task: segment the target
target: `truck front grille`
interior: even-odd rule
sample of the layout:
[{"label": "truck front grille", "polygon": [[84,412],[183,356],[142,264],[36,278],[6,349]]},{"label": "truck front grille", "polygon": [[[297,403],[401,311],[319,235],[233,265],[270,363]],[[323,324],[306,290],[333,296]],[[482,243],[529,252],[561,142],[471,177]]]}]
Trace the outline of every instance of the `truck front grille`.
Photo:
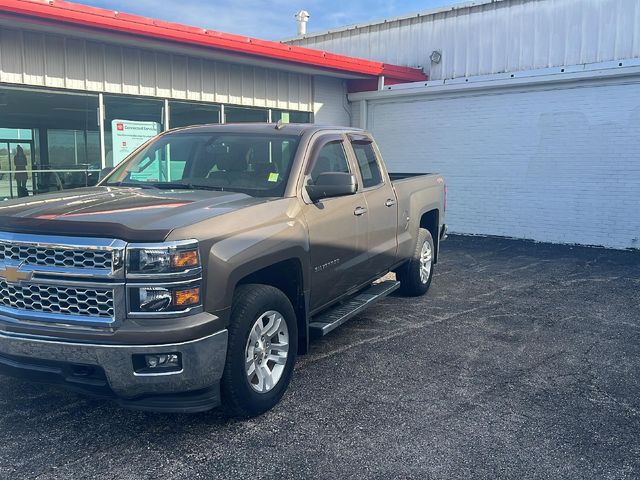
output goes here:
[{"label": "truck front grille", "polygon": [[124,318],[126,310],[124,278],[124,256],[127,242],[117,239],[28,234],[5,232],[0,231],[0,322],[27,322],[44,323],[69,328],[117,328]]},{"label": "truck front grille", "polygon": [[45,247],[27,244],[14,244],[0,241],[0,261],[14,261],[29,266],[40,266],[73,268],[90,269],[102,269],[111,271],[113,268],[113,251],[107,250],[76,249],[57,246]]},{"label": "truck front grille", "polygon": [[78,288],[74,287],[33,284],[10,284],[0,279],[0,306],[30,312],[60,315],[114,318],[114,294],[113,289]]}]

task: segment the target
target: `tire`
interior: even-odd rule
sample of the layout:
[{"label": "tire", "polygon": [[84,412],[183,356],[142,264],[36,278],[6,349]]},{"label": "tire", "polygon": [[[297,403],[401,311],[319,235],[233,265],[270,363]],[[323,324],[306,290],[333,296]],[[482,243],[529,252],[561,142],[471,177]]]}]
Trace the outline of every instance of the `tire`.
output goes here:
[{"label": "tire", "polygon": [[[230,319],[226,365],[221,381],[222,406],[233,416],[248,417],[256,416],[269,410],[279,402],[287,389],[292,376],[296,359],[298,334],[296,314],[287,296],[281,291],[271,286],[255,284],[239,286],[234,296]],[[280,325],[275,329],[278,317]],[[249,373],[253,364],[253,373]]]},{"label": "tire", "polygon": [[[400,294],[406,296],[419,296],[423,295],[428,291],[432,281],[434,271],[435,251],[434,242],[431,234],[428,230],[420,228],[418,232],[416,248],[412,257],[409,261],[396,271],[396,277],[401,283],[399,290]],[[423,254],[428,261],[426,269],[428,273],[423,269]]]}]

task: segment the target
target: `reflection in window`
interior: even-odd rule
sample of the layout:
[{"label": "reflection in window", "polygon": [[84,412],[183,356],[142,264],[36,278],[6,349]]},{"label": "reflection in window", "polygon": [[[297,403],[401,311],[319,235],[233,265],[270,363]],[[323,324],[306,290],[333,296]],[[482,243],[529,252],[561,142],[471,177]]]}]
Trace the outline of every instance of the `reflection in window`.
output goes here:
[{"label": "reflection in window", "polygon": [[226,123],[236,123],[253,122],[264,123],[268,122],[269,116],[267,109],[242,108],[236,107],[227,107],[225,110]]},{"label": "reflection in window", "polygon": [[284,192],[299,140],[298,136],[269,135],[221,134],[216,132],[187,133],[177,132],[160,137],[146,146],[138,153],[117,168],[109,178],[106,185],[135,184],[152,184],[157,188],[162,188],[164,183],[169,188],[183,187],[242,192],[254,196],[282,196]]},{"label": "reflection in window", "polygon": [[382,183],[382,176],[375,152],[371,143],[367,143],[353,142],[352,145],[355,152],[363,181],[363,187],[366,188],[372,187]]},{"label": "reflection in window", "polygon": [[220,123],[220,107],[216,105],[212,105],[183,102],[177,102],[171,101],[169,108],[170,115],[169,124],[171,128],[185,127],[194,125],[215,124]]},{"label": "reflection in window", "polygon": [[350,172],[347,160],[341,141],[334,141],[323,146],[318,155],[310,175],[313,182],[316,182],[319,175],[323,173],[331,172],[348,173]]},{"label": "reflection in window", "polygon": [[272,122],[276,123],[281,120],[284,123],[311,123],[311,113],[307,112],[293,111],[276,110],[272,110]]},{"label": "reflection in window", "polygon": [[13,140],[33,140],[33,131],[30,129],[20,129],[4,128],[0,128],[0,139]]},{"label": "reflection in window", "polygon": [[100,168],[100,153],[99,132],[91,132],[76,130],[47,130],[49,166],[53,169],[63,169],[89,166],[91,168]]}]

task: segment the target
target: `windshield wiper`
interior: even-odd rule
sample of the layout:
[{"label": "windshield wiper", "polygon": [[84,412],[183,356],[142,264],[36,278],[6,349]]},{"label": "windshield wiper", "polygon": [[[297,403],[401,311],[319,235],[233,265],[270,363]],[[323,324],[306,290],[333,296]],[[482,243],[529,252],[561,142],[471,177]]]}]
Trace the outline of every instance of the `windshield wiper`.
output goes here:
[{"label": "windshield wiper", "polygon": [[168,182],[118,182],[116,183],[111,183],[105,184],[105,186],[126,187],[136,187],[150,189],[170,189],[193,190],[227,191],[233,191],[235,190],[220,186],[207,185],[190,183]]},{"label": "windshield wiper", "polygon": [[155,188],[165,189],[174,189],[195,190],[199,189],[204,190],[225,191],[225,188],[220,186],[207,185],[188,183],[179,183],[164,182],[160,183],[154,184]]},{"label": "windshield wiper", "polygon": [[147,183],[139,182],[117,182],[115,183],[108,183],[104,185],[106,186],[117,187],[123,187],[146,188],[148,189],[157,188],[155,185]]}]

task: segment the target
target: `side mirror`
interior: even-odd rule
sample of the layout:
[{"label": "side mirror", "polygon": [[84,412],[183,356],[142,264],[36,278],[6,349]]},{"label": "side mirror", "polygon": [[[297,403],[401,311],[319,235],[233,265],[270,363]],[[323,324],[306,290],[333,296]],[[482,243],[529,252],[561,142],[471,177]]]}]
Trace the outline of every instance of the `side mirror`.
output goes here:
[{"label": "side mirror", "polygon": [[106,167],[101,170],[99,174],[99,178],[98,181],[102,180],[104,178],[114,170],[114,167]]},{"label": "side mirror", "polygon": [[311,200],[315,202],[321,199],[326,198],[350,195],[357,193],[357,181],[355,176],[349,173],[333,172],[327,172],[319,174],[314,184],[310,184],[306,186],[307,192]]}]

